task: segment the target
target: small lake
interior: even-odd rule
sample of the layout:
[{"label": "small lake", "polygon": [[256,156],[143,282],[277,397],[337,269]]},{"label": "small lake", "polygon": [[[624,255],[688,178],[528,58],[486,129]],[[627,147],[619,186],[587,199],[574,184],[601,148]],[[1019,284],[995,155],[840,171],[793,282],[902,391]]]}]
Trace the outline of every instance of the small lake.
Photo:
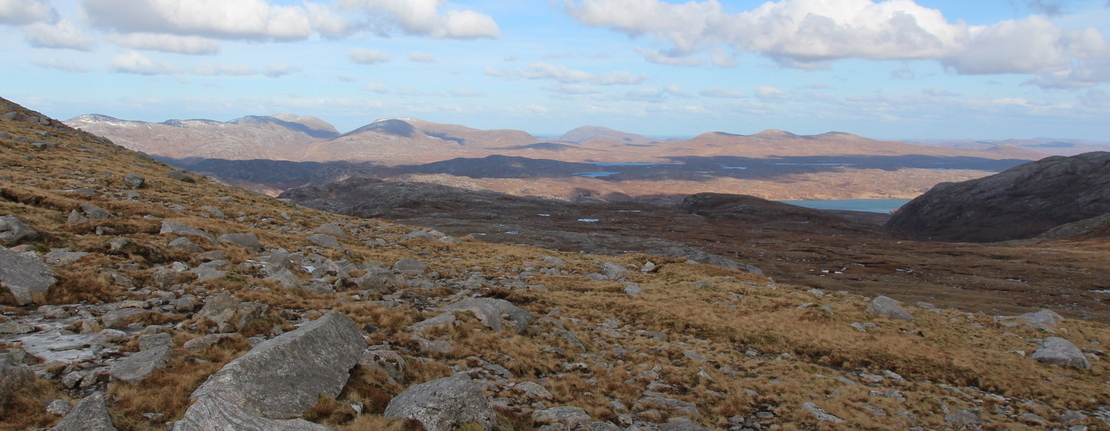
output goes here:
[{"label": "small lake", "polygon": [[905,199],[849,199],[847,200],[812,200],[790,201],[779,201],[789,204],[808,208],[826,210],[844,210],[883,213],[887,213],[902,206],[911,200]]},{"label": "small lake", "polygon": [[583,176],[592,178],[596,178],[614,175],[619,174],[619,172],[611,172],[603,171],[601,172],[581,172],[572,174],[575,176]]}]

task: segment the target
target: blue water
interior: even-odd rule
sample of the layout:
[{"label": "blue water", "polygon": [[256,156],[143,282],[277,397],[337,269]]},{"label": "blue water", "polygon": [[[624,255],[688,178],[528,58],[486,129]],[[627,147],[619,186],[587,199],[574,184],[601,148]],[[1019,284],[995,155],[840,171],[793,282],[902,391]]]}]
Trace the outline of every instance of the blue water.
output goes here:
[{"label": "blue water", "polygon": [[594,178],[603,177],[617,174],[620,172],[582,172],[578,173],[574,173],[573,176],[582,176]]},{"label": "blue water", "polygon": [[618,163],[608,163],[596,162],[591,164],[599,166],[608,167],[631,166],[645,166],[668,165],[682,165],[685,163],[662,163],[640,162]]},{"label": "blue water", "polygon": [[780,201],[784,203],[814,209],[831,210],[846,210],[868,212],[887,213],[900,207],[910,201],[906,199],[850,199],[848,200],[813,200],[791,201]]}]

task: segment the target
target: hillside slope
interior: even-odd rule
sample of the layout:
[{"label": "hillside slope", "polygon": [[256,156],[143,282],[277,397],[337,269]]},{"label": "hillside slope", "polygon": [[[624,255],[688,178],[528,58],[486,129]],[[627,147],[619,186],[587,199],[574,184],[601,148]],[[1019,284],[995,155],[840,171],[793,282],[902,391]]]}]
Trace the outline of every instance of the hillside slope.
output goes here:
[{"label": "hillside slope", "polygon": [[900,310],[889,301],[777,283],[755,274],[641,254],[610,257],[477,242],[381,221],[334,216],[193,177],[0,99],[0,188],[2,313],[0,320],[0,429],[121,429],[125,430],[258,429],[417,429],[486,429],[700,430],[705,429],[941,429],[979,426],[1014,429],[1074,426],[1108,429],[1102,346],[1110,341],[1105,325],[1057,318],[1050,312],[1003,320],[920,304]]}]

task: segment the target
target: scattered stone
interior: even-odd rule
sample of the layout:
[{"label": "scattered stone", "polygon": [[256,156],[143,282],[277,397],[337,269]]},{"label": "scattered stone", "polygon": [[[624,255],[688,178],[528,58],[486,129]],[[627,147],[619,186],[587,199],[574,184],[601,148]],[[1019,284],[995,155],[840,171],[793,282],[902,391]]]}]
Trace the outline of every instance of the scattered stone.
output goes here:
[{"label": "scattered stone", "polygon": [[1066,320],[1062,316],[1050,310],[1044,309],[1035,312],[1027,313],[1017,316],[996,316],[993,320],[1002,322],[1002,326],[1013,326],[1019,324],[1012,320],[1024,320],[1026,327],[1041,329],[1051,333],[1056,333],[1055,329],[1060,321]]},{"label": "scattered stone", "polygon": [[949,414],[945,415],[945,420],[951,427],[958,428],[971,426],[973,427],[983,424],[983,420],[979,417],[977,412],[965,409],[958,409]]},{"label": "scattered stone", "polygon": [[143,351],[165,346],[173,347],[174,343],[171,333],[159,333],[155,334],[144,334],[139,336],[138,341],[141,351]]},{"label": "scattered stone", "polygon": [[18,390],[34,380],[35,373],[31,368],[25,365],[10,365],[0,362],[0,402],[4,402],[12,393]]},{"label": "scattered stone", "polygon": [[59,399],[55,399],[50,401],[47,405],[46,410],[47,413],[57,416],[64,416],[70,412],[73,407],[72,403],[66,400]]},{"label": "scattered stone", "polygon": [[430,266],[426,263],[415,259],[405,258],[398,261],[392,266],[392,270],[404,272],[414,272],[423,273]]},{"label": "scattered stone", "polygon": [[19,253],[11,250],[0,248],[0,284],[9,289],[19,305],[25,305],[32,302],[43,302],[50,288],[57,282],[53,272],[42,258],[36,256]]},{"label": "scattered stone", "polygon": [[216,393],[209,393],[195,397],[196,401],[186,412],[182,420],[175,423],[173,431],[220,431],[225,430],[248,431],[331,431],[331,428],[301,419],[278,420],[261,418],[245,410],[228,399]]},{"label": "scattered stone", "polygon": [[401,418],[414,419],[422,423],[426,431],[448,431],[467,423],[476,423],[486,430],[490,430],[496,418],[490,399],[483,394],[481,387],[473,382],[467,374],[463,373],[448,377],[409,387],[390,401],[384,413],[385,418]]},{"label": "scattered stone", "polygon": [[614,280],[631,274],[631,271],[619,264],[612,261],[608,261],[600,265],[600,272],[609,279]]},{"label": "scattered stone", "polygon": [[408,327],[407,330],[411,332],[420,332],[427,329],[438,327],[448,326],[454,324],[456,320],[455,316],[452,312],[447,312],[414,324]]},{"label": "scattered stone", "polygon": [[492,298],[469,298],[442,308],[446,310],[459,311],[473,311],[479,320],[496,333],[502,330],[502,317],[506,318],[513,331],[520,334],[535,320],[534,316],[505,300]]},{"label": "scattered stone", "polygon": [[866,310],[869,312],[882,316],[900,320],[915,321],[914,317],[900,306],[898,301],[885,296],[879,296],[872,301]]},{"label": "scattered stone", "polygon": [[127,174],[124,178],[124,182],[128,185],[133,189],[137,189],[145,187],[145,177],[137,174],[131,174]]},{"label": "scattered stone", "polygon": [[214,245],[218,246],[221,245],[215,237],[208,233],[202,230],[178,223],[163,221],[161,224],[160,234],[166,234],[189,235],[202,237],[210,241]]},{"label": "scattered stone", "polygon": [[341,239],[345,239],[349,238],[345,231],[337,225],[332,223],[327,223],[329,224],[324,224],[313,230],[313,232],[323,234],[329,235]]},{"label": "scattered stone", "polygon": [[109,373],[113,378],[132,384],[137,384],[146,378],[155,371],[165,366],[172,354],[172,349],[168,346],[162,346],[148,350],[144,350],[122,359],[110,368]]},{"label": "scattered stone", "polygon": [[333,311],[316,320],[308,323],[295,330],[266,341],[256,346],[243,356],[226,365],[212,376],[193,393],[192,398],[199,398],[208,394],[218,394],[251,413],[265,418],[280,419],[297,417],[316,402],[321,393],[336,398],[348,380],[350,369],[357,363],[366,347],[363,337],[353,320],[341,312]]},{"label": "scattered stone", "polygon": [[204,250],[198,246],[189,239],[189,238],[182,236],[170,242],[169,246],[188,252],[193,253],[199,253]]},{"label": "scattered stone", "polygon": [[166,173],[166,177],[176,180],[188,183],[195,183],[196,179],[191,175],[183,171],[175,171],[177,170]]},{"label": "scattered stone", "polygon": [[541,385],[537,383],[529,381],[525,381],[517,384],[514,389],[524,394],[524,396],[530,399],[539,399],[550,400],[554,398],[553,394]]},{"label": "scattered stone", "polygon": [[264,249],[255,233],[230,233],[228,234],[220,235],[217,239],[222,242],[236,244],[250,249],[256,252],[260,252]]},{"label": "scattered stone", "polygon": [[625,286],[624,292],[629,295],[634,296],[638,295],[644,292],[642,288],[636,283],[626,281],[623,283]]},{"label": "scattered stone", "polygon": [[822,409],[812,402],[807,402],[802,405],[802,409],[807,411],[814,415],[819,422],[830,422],[839,424],[845,422],[844,420],[826,412]]},{"label": "scattered stone", "polygon": [[542,410],[538,410],[532,413],[531,418],[538,423],[546,424],[559,423],[573,426],[582,422],[589,421],[593,418],[580,407],[568,406],[560,406]]},{"label": "scattered stone", "polygon": [[1074,366],[1083,369],[1090,369],[1091,365],[1083,353],[1072,343],[1065,339],[1057,337],[1050,337],[1043,340],[1038,350],[1029,357],[1042,362],[1064,366]]},{"label": "scattered stone", "polygon": [[696,419],[701,416],[695,404],[693,403],[674,399],[660,396],[650,396],[641,398],[638,402],[643,405],[650,408],[662,409],[676,411]]},{"label": "scattered stone", "polygon": [[106,328],[121,328],[135,322],[148,315],[151,311],[138,308],[120,308],[120,309],[109,311],[101,316],[101,323]]},{"label": "scattered stone", "polygon": [[70,264],[90,254],[86,252],[74,252],[67,248],[56,248],[42,257],[48,264],[58,266]]},{"label": "scattered stone", "polygon": [[102,392],[96,392],[81,400],[54,428],[49,431],[117,431],[110,418]]},{"label": "scattered stone", "polygon": [[24,224],[16,217],[8,215],[9,216],[0,216],[0,241],[11,243],[17,243],[26,240],[33,240],[37,238],[37,232]]},{"label": "scattered stone", "polygon": [[347,250],[343,247],[342,247],[336,238],[329,235],[323,234],[317,234],[306,237],[306,239],[314,243],[319,246],[326,247],[345,252]]}]

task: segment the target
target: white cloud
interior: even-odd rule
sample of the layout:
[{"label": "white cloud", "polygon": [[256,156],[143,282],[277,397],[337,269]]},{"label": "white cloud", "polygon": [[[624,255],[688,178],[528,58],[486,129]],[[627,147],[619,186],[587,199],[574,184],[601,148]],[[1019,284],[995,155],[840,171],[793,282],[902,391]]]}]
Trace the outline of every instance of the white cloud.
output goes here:
[{"label": "white cloud", "polygon": [[122,33],[161,33],[222,39],[275,40],[285,41],[304,40],[314,34],[320,34],[326,37],[339,37],[349,34],[352,29],[346,19],[320,4],[306,3],[302,6],[286,6],[274,5],[265,0],[241,0],[231,1],[207,0],[83,0],[83,9],[90,22],[97,27],[117,30]]},{"label": "white cloud", "polygon": [[268,65],[264,74],[269,77],[273,78],[277,78],[282,76],[300,71],[301,69],[295,66],[290,65],[282,63]]},{"label": "white cloud", "polygon": [[922,93],[928,96],[939,97],[956,97],[961,95],[956,93],[945,90],[938,88],[926,88],[922,90]]},{"label": "white cloud", "polygon": [[600,94],[602,91],[595,87],[578,84],[560,84],[550,87],[543,87],[546,89],[558,93],[566,95]]},{"label": "white cloud", "polygon": [[705,63],[702,59],[690,56],[686,54],[677,52],[664,52],[660,50],[649,50],[641,48],[637,48],[634,50],[648,61],[653,63],[681,67],[696,67]]},{"label": "white cloud", "polygon": [[749,96],[739,91],[730,90],[726,90],[719,87],[710,87],[700,91],[699,94],[704,97],[721,98],[744,98]]},{"label": "white cloud", "polygon": [[408,59],[413,62],[430,63],[436,63],[439,61],[434,55],[424,52],[412,51],[408,53]]},{"label": "white cloud", "polygon": [[392,59],[389,55],[383,52],[375,50],[359,48],[349,50],[349,57],[352,62],[365,65],[372,65],[388,62]]},{"label": "white cloud", "polygon": [[161,62],[155,62],[139,53],[132,51],[132,52],[115,56],[110,63],[109,70],[113,72],[147,75],[171,74],[176,73],[180,70],[169,63]]},{"label": "white cloud", "polygon": [[499,71],[489,68],[484,69],[487,76],[504,77],[516,77],[528,79],[549,79],[566,84],[574,84],[589,83],[597,85],[636,85],[647,79],[646,75],[641,74],[635,75],[626,71],[616,71],[603,74],[597,74],[566,68],[566,66],[537,62],[529,65],[528,69],[506,70]]},{"label": "white cloud", "polygon": [[730,68],[738,66],[736,60],[723,49],[718,48],[711,51],[711,60],[712,64],[719,67]]},{"label": "white cloud", "polygon": [[339,0],[339,6],[348,9],[360,9],[368,12],[379,19],[369,22],[372,30],[385,34],[394,26],[399,26],[401,31],[407,34],[424,35],[439,38],[468,39],[483,38],[496,38],[500,36],[500,30],[493,18],[488,15],[468,10],[451,10],[444,13],[440,10],[445,7],[445,0]]},{"label": "white cloud", "polygon": [[33,61],[34,65],[44,68],[77,73],[91,72],[94,69],[90,66],[73,62],[64,62],[60,60],[51,58],[51,59],[40,61]]},{"label": "white cloud", "polygon": [[681,97],[690,97],[691,95],[686,91],[676,84],[674,83],[668,83],[664,88],[664,92],[665,92],[674,96]]},{"label": "white cloud", "polygon": [[374,82],[362,87],[363,90],[372,92],[380,94],[388,94],[390,90],[387,86],[379,82]]},{"label": "white cloud", "polygon": [[755,87],[754,91],[756,95],[759,99],[768,100],[780,100],[787,99],[788,95],[783,91],[773,87],[760,85],[760,86]]},{"label": "white cloud", "polygon": [[717,0],[693,1],[677,4],[654,0],[562,0],[558,3],[569,16],[586,25],[609,28],[633,37],[647,36],[671,58],[724,48],[739,52],[757,52],[784,67],[808,69],[827,68],[830,61],[849,58],[880,60],[935,60],[959,74],[1039,74],[1075,71],[1085,69],[1096,70],[1093,63],[1110,59],[1110,49],[1105,37],[1095,28],[1076,30],[1061,29],[1039,15],[987,25],[972,26],[962,21],[950,23],[939,10],[923,7],[910,0],[787,0],[769,1],[751,10],[734,13],[728,12]]},{"label": "white cloud", "polygon": [[216,40],[194,36],[182,36],[154,33],[132,33],[124,34],[114,33],[106,36],[106,40],[116,45],[139,50],[149,50],[172,53],[195,55],[206,55],[219,53],[220,45]]},{"label": "white cloud", "polygon": [[47,2],[42,0],[0,0],[0,24],[15,25],[23,25],[37,22],[52,21],[56,19],[57,14],[53,7]]},{"label": "white cloud", "polygon": [[29,44],[37,48],[49,48],[72,49],[84,51],[90,51],[96,43],[74,26],[72,22],[66,19],[61,19],[53,23],[38,22],[26,26],[25,30]]}]

